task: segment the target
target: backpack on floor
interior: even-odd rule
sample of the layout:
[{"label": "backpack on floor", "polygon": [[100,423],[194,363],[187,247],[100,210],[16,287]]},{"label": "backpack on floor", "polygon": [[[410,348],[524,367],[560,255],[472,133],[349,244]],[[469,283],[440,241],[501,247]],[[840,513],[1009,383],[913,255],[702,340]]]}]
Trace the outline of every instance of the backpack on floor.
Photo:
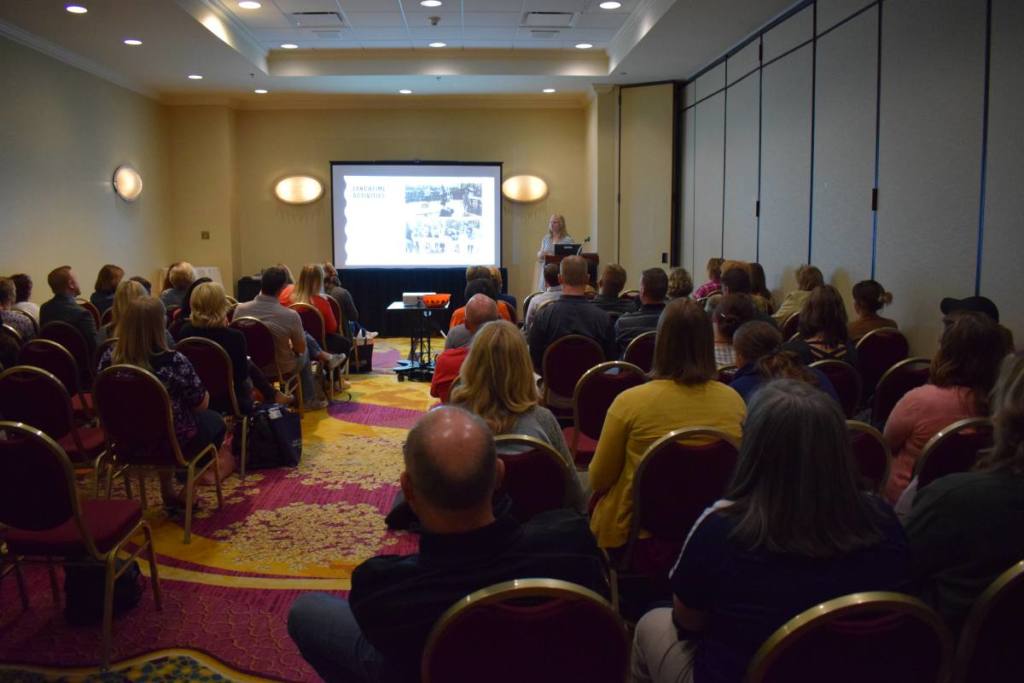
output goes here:
[{"label": "backpack on floor", "polygon": [[[247,445],[248,449],[247,465],[249,469],[260,469],[297,466],[301,460],[302,448],[301,420],[298,414],[284,409],[279,404],[270,403],[257,406],[250,415]],[[232,441],[232,451],[236,456],[240,456],[241,442],[241,422],[237,422]]]},{"label": "backpack on floor", "polygon": [[[73,625],[90,625],[102,621],[105,575],[105,564],[97,561],[90,561],[85,564],[77,564],[65,565],[64,572],[65,607],[64,612],[66,620]],[[116,617],[136,606],[140,600],[143,589],[140,570],[137,562],[133,559],[130,564],[116,580],[114,585],[113,614]],[[119,570],[125,563],[119,559],[116,566]]]}]

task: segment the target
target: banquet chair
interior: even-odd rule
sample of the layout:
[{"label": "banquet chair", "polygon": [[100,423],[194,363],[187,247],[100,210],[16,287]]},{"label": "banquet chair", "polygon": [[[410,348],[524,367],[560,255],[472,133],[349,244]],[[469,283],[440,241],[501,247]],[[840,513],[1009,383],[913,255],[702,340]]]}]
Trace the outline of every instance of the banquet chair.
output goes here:
[{"label": "banquet chair", "polygon": [[569,582],[547,578],[526,578],[493,585],[474,592],[457,602],[436,621],[426,641],[421,661],[421,680],[425,683],[476,683],[483,680],[493,683],[521,683],[525,681],[585,681],[589,683],[621,683],[626,679],[630,652],[629,639],[621,619],[608,601],[591,590]]},{"label": "banquet chair", "polygon": [[339,333],[347,339],[351,344],[351,350],[350,357],[344,366],[344,375],[349,376],[354,367],[356,372],[361,369],[359,348],[356,343],[350,323],[344,315],[340,305],[334,297],[330,296],[325,296],[338,323]]},{"label": "banquet chair", "polygon": [[718,369],[717,376],[718,381],[725,384],[730,384],[733,380],[738,369],[735,365],[727,365]]},{"label": "banquet chair", "polygon": [[931,362],[929,358],[913,357],[898,362],[889,368],[880,378],[875,388],[871,408],[871,422],[877,427],[882,428],[896,404],[908,391],[928,383]]},{"label": "banquet chair", "polygon": [[108,325],[112,321],[113,311],[113,307],[110,307],[103,312],[100,317],[100,327]]},{"label": "banquet chair", "polygon": [[[323,350],[327,351],[326,332],[326,325],[322,313],[313,305],[306,303],[295,303],[288,306],[299,315],[304,331],[314,338]],[[343,370],[331,371],[324,367],[322,369],[324,391],[325,395],[333,397],[333,390],[336,376],[344,374]],[[344,366],[348,367],[349,360],[347,357]]]},{"label": "banquet chair", "polygon": [[498,455],[504,463],[506,473],[496,494],[506,494],[512,502],[512,515],[522,523],[542,512],[567,507],[569,502],[571,478],[576,476],[559,453],[549,444],[532,436],[510,434],[495,436],[495,443]]},{"label": "banquet chair", "polygon": [[100,327],[102,317],[97,307],[89,301],[84,299],[80,299],[76,302],[82,307],[89,311],[97,328]]},{"label": "banquet chair", "polygon": [[229,327],[241,331],[246,337],[247,348],[249,356],[255,365],[260,369],[273,368],[281,391],[285,393],[291,393],[291,384],[294,383],[295,387],[297,410],[301,417],[304,413],[305,399],[297,370],[285,374],[277,362],[274,338],[265,324],[257,318],[249,316],[242,316],[232,320]]},{"label": "banquet chair", "polygon": [[861,376],[855,367],[843,361],[832,359],[828,359],[811,363],[809,367],[820,370],[829,380],[833,386],[840,400],[840,404],[846,417],[851,419],[856,413],[860,402],[862,391]]},{"label": "banquet chair", "polygon": [[861,374],[862,384],[865,389],[865,393],[873,393],[881,377],[892,367],[897,363],[906,359],[909,354],[909,343],[904,335],[896,328],[878,328],[867,333],[856,343],[857,359],[857,368]]},{"label": "banquet chair", "polygon": [[1020,635],[1024,630],[1024,560],[1016,563],[995,579],[976,601],[962,630],[954,663],[953,683],[973,683],[979,681],[998,683],[1024,680],[1024,652],[1020,645]]},{"label": "banquet chair", "polygon": [[656,342],[656,331],[649,331],[641,334],[630,341],[623,354],[623,360],[639,367],[645,372],[651,372],[653,368],[653,361]]},{"label": "banquet chair", "polygon": [[37,338],[28,342],[23,346],[19,355],[19,364],[41,368],[53,374],[64,386],[71,399],[76,414],[87,418],[93,415],[91,395],[81,389],[81,373],[75,358],[64,346],[53,340]]},{"label": "banquet chair", "polygon": [[563,428],[563,434],[578,468],[585,469],[593,457],[605,418],[609,408],[616,397],[624,391],[647,382],[647,377],[642,369],[630,363],[619,361],[608,361],[597,365],[586,371],[576,384],[573,394],[572,412],[573,416],[573,425]]},{"label": "banquet chair", "polygon": [[81,332],[73,326],[65,322],[59,321],[54,321],[41,326],[39,338],[53,341],[64,347],[72,356],[76,362],[79,375],[79,386],[84,390],[88,390],[91,385],[95,369],[94,361],[86,341]]},{"label": "banquet chair", "polygon": [[19,348],[23,343],[22,334],[11,325],[4,322],[0,327],[0,333],[11,337]]},{"label": "banquet chair", "polygon": [[[186,472],[184,543],[190,543],[196,481],[209,469],[213,469],[218,507],[223,507],[220,471],[217,461],[217,447],[212,444],[179,444],[174,428],[171,400],[166,388],[154,374],[141,368],[129,365],[119,364],[108,367],[98,374],[94,388],[94,394],[98,416],[117,467],[122,468],[126,478],[134,470],[160,470],[176,472],[182,470]],[[139,495],[145,501],[144,489]]]},{"label": "banquet chair", "polygon": [[9,310],[14,314],[22,316],[28,320],[32,327],[33,331],[33,337],[38,335],[39,328],[39,324],[37,320],[32,315],[25,311],[18,309],[13,309],[13,308]]},{"label": "banquet chair", "polygon": [[936,433],[925,445],[915,464],[914,474],[919,491],[937,478],[954,473],[969,471],[977,461],[979,452],[993,445],[993,424],[989,418],[969,418],[955,422]]},{"label": "banquet chair", "polygon": [[850,439],[852,454],[856,463],[858,473],[865,490],[872,492],[880,492],[887,481],[892,460],[891,452],[881,433],[877,429],[866,423],[854,420],[847,420],[847,431]]},{"label": "banquet chair", "polygon": [[605,361],[604,351],[596,341],[588,337],[580,335],[568,335],[558,339],[547,347],[543,355],[541,372],[543,380],[542,402],[555,416],[568,421],[572,416],[572,397],[577,383],[587,370]]},{"label": "banquet chair", "polygon": [[[74,473],[67,455],[55,441],[40,431],[22,423],[0,421],[0,540],[0,558],[18,567],[23,561],[47,564],[51,572],[51,585],[55,603],[59,604],[59,594],[53,569],[54,564],[67,565],[101,563],[105,571],[103,602],[101,660],[104,669],[110,663],[115,582],[146,550],[156,608],[162,609],[156,551],[149,526],[143,517],[141,504],[133,500],[81,500],[76,489]],[[23,607],[28,605],[23,582],[19,582]],[[144,537],[142,543],[128,544],[141,531]]]},{"label": "banquet chair", "polygon": [[799,320],[800,316],[799,312],[795,312],[788,317],[783,323],[781,329],[782,337],[785,342],[793,338],[798,333],[799,327]]}]

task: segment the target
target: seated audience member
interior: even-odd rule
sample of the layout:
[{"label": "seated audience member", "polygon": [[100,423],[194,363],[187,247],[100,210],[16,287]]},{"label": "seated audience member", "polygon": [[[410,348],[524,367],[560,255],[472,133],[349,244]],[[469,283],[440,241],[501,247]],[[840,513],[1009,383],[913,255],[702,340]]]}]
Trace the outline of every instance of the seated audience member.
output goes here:
[{"label": "seated audience member", "polygon": [[152,286],[151,282],[147,279],[141,276],[134,276],[130,278],[130,280],[138,283],[143,286],[145,290],[147,295],[152,295]]},{"label": "seated audience member", "polygon": [[[181,328],[179,338],[198,337],[213,341],[222,347],[230,359],[235,393],[242,412],[249,412],[252,408],[251,391],[255,387],[266,400],[272,399],[279,404],[288,404],[293,398],[275,389],[260,369],[248,360],[246,338],[241,331],[228,327],[227,313],[230,307],[222,286],[213,282],[206,282],[193,289],[189,302],[191,315]],[[231,411],[231,405],[213,405],[214,409],[223,413]]]},{"label": "seated audience member", "polygon": [[167,282],[170,286],[162,291],[160,298],[166,309],[184,306],[186,296],[190,286],[196,278],[193,266],[187,262],[177,262],[170,267],[167,274]]},{"label": "seated audience member", "polygon": [[28,313],[37,321],[39,320],[39,306],[29,300],[32,294],[33,284],[31,277],[23,273],[19,273],[11,276],[16,292],[13,308]]},{"label": "seated audience member", "polygon": [[1024,356],[1014,355],[1005,359],[991,398],[995,445],[990,452],[985,453],[972,472],[952,474],[936,480],[918,493],[906,526],[911,552],[911,572],[920,596],[938,610],[954,633],[958,633],[976,599],[998,575],[1024,557],[1024,483]]},{"label": "seated audience member", "polygon": [[517,310],[518,303],[515,297],[506,293],[502,293],[502,289],[504,285],[500,269],[497,265],[485,266],[498,291],[497,300],[505,303],[511,316],[511,322],[517,323]]},{"label": "seated audience member", "polygon": [[[575,465],[558,421],[548,409],[539,405],[539,397],[527,347],[522,335],[515,326],[502,321],[483,325],[477,334],[468,356],[461,369],[459,385],[452,390],[451,402],[481,417],[496,435],[511,434],[533,436],[553,446],[565,459],[570,471],[575,472]],[[581,512],[585,509],[585,496],[579,481],[574,475],[571,505]]]},{"label": "seated audience member", "polygon": [[796,352],[805,364],[827,359],[843,361],[856,366],[856,350],[848,335],[847,319],[844,301],[836,288],[825,284],[811,292],[801,311],[797,338],[786,342],[784,348]]},{"label": "seated audience member", "polygon": [[736,261],[727,261],[722,264],[723,272],[720,282],[721,290],[706,298],[705,311],[711,316],[714,312],[722,296],[739,294],[749,296],[755,308],[755,319],[762,320],[768,322],[774,322],[769,313],[762,309],[753,295],[749,264]]},{"label": "seated audience member", "polygon": [[694,286],[692,278],[687,270],[680,267],[670,269],[668,277],[668,287],[667,296],[669,299],[686,298],[693,292]]},{"label": "seated audience member", "polygon": [[[152,372],[166,387],[171,400],[175,435],[184,453],[196,452],[210,444],[220,447],[226,432],[225,424],[220,415],[209,409],[209,395],[188,359],[166,346],[165,313],[159,301],[150,297],[140,297],[130,302],[118,326],[118,340],[114,346],[105,350],[97,365],[99,370],[118,364],[130,364]],[[178,509],[184,505],[185,495],[174,490],[170,472],[162,471],[160,475],[161,490],[165,506]]]},{"label": "seated audience member", "polygon": [[12,279],[0,276],[0,323],[11,326],[20,335],[22,343],[35,336],[35,327],[32,321],[22,313],[13,310],[16,294],[16,289]]},{"label": "seated audience member", "polygon": [[939,305],[944,317],[944,323],[947,327],[954,313],[966,311],[972,311],[984,314],[999,326],[1000,332],[1004,338],[1009,353],[1015,350],[1013,335],[1010,329],[1000,324],[999,309],[988,297],[974,296],[960,300],[949,298],[944,298]]},{"label": "seated audience member", "polygon": [[927,442],[942,429],[959,420],[988,415],[988,396],[996,380],[1001,362],[1006,354],[1004,339],[995,323],[985,315],[978,313],[955,313],[951,316],[951,324],[944,330],[938,351],[932,361],[928,383],[908,392],[897,402],[887,420],[884,430],[884,437],[893,455],[889,477],[883,495],[891,503],[895,504],[910,482],[914,466]]},{"label": "seated audience member", "polygon": [[341,332],[338,321],[323,291],[324,274],[321,266],[317,264],[308,264],[302,268],[297,284],[285,286],[278,298],[284,307],[297,303],[302,303],[313,305],[320,313],[324,321],[326,349],[332,353],[346,355],[351,352],[352,343]]},{"label": "seated audience member", "polygon": [[598,283],[598,291],[592,300],[595,305],[605,311],[612,314],[622,314],[637,310],[637,300],[630,298],[622,298],[620,295],[627,281],[627,272],[620,264],[608,264],[603,270]]},{"label": "seated audience member", "polygon": [[[98,341],[102,343],[108,340],[119,336],[119,322],[123,320],[125,311],[132,301],[149,296],[141,284],[132,280],[122,281],[117,288],[111,308],[111,317],[109,322],[98,330]],[[165,341],[169,349],[174,347],[174,340],[170,333],[165,329]]]},{"label": "seated audience member", "polygon": [[90,358],[94,357],[97,341],[97,331],[94,318],[89,311],[77,303],[76,298],[82,294],[76,278],[70,266],[61,266],[48,273],[47,282],[55,295],[40,307],[40,325],[44,326],[49,323],[58,321],[67,323],[79,330],[85,340]]},{"label": "seated audience member", "polygon": [[819,370],[804,366],[795,352],[782,350],[782,334],[773,323],[755,320],[740,325],[733,336],[732,344],[737,368],[730,385],[749,405],[753,394],[761,387],[773,379],[791,379],[805,382],[820,389],[839,402],[839,397],[827,376]]},{"label": "seated audience member", "polygon": [[482,325],[499,318],[496,302],[483,294],[476,294],[467,302],[465,323],[461,326],[468,332],[469,340],[463,345],[447,349],[437,357],[430,391],[431,395],[440,399],[442,403],[447,403],[453,382],[459,377],[460,370],[469,352],[470,346],[476,333]]},{"label": "seated audience member", "polygon": [[568,509],[541,513],[522,526],[509,516],[495,518],[491,498],[504,473],[503,463],[496,456],[495,443],[486,422],[456,407],[443,407],[427,413],[410,432],[403,449],[405,469],[401,476],[402,491],[423,525],[418,554],[378,556],[365,561],[353,571],[349,599],[323,593],[304,593],[293,603],[288,619],[288,630],[303,656],[324,680],[349,683],[385,681],[419,681],[420,660],[427,636],[439,617],[455,603],[474,591],[497,583],[527,577],[561,578],[607,595],[602,559],[582,516]]},{"label": "seated audience member", "polygon": [[[489,276],[475,279],[467,283],[464,293],[464,297],[466,301],[476,294],[484,294],[496,302],[499,315],[503,320],[512,321],[513,317],[506,303],[497,299],[498,290],[493,280]],[[453,312],[450,321],[450,328],[454,328],[464,323],[466,311],[464,305]]]},{"label": "seated audience member", "polygon": [[668,278],[664,270],[660,268],[643,270],[639,292],[640,307],[635,311],[622,314],[614,323],[615,339],[620,355],[634,338],[645,332],[652,331],[657,328],[660,316],[665,307],[665,302],[668,286]]},{"label": "seated audience member", "polygon": [[[285,373],[297,372],[301,382],[304,400],[308,409],[314,410],[326,407],[327,400],[317,399],[310,364],[310,355],[315,351],[307,347],[307,338],[298,314],[279,303],[278,296],[286,284],[287,272],[277,265],[264,269],[261,279],[261,292],[252,301],[240,303],[235,310],[234,318],[253,317],[261,320],[268,328],[274,338],[277,366]],[[273,377],[277,377],[277,367],[260,368],[264,373]]]},{"label": "seated audience member", "polygon": [[611,318],[605,311],[591,305],[584,295],[588,277],[586,260],[579,256],[569,256],[560,262],[559,278],[562,288],[560,296],[537,312],[530,326],[528,334],[530,353],[536,369],[541,373],[544,350],[561,337],[571,335],[582,335],[594,340],[603,348],[606,358],[613,358],[617,355]]},{"label": "seated audience member", "polygon": [[755,319],[756,310],[750,296],[743,294],[730,294],[721,296],[712,317],[714,340],[715,361],[718,368],[737,365],[733,345],[733,337],[738,328],[745,323]]},{"label": "seated audience member", "polygon": [[756,651],[780,626],[801,612],[833,598],[865,591],[903,591],[909,583],[907,538],[891,510],[875,498],[859,491],[843,414],[835,403],[803,383],[779,379],[760,390],[751,404],[736,471],[726,495],[707,510],[690,531],[670,578],[674,606],[652,610],[638,622],[634,638],[632,681],[714,681],[740,683]]},{"label": "seated audience member", "polygon": [[[338,303],[345,321],[354,325],[358,325],[359,313],[351,293],[341,285],[338,272],[332,263],[324,263],[323,267],[325,276],[324,287],[325,292]],[[377,336],[377,332],[372,332],[365,335],[372,338]],[[355,329],[350,332],[355,334]]]},{"label": "seated audience member", "polygon": [[750,262],[748,268],[751,285],[751,293],[755,305],[760,312],[766,314],[772,314],[774,310],[774,302],[773,297],[770,291],[767,287],[765,273],[761,264],[756,262]]},{"label": "seated audience member", "polygon": [[626,543],[631,525],[634,476],[648,447],[671,431],[687,427],[711,427],[739,439],[746,408],[742,398],[733,390],[716,380],[712,328],[707,316],[697,302],[689,299],[677,299],[667,305],[659,321],[651,381],[623,392],[617,396],[608,411],[589,472],[590,485],[599,497],[591,515],[591,527],[601,548],[619,548]]},{"label": "seated audience member", "polygon": [[694,299],[703,299],[720,290],[721,286],[720,280],[722,273],[722,264],[725,259],[713,257],[708,260],[706,268],[708,280],[699,286],[693,294]]},{"label": "seated audience member", "polygon": [[528,332],[532,324],[536,313],[545,303],[559,298],[562,293],[562,287],[559,277],[559,264],[548,263],[543,267],[543,277],[546,284],[546,289],[542,293],[534,295],[530,302],[524,318],[524,331]]},{"label": "seated audience member", "polygon": [[101,315],[112,306],[115,292],[124,276],[124,270],[116,265],[108,264],[102,267],[98,273],[93,292],[90,297],[90,301],[98,310]]},{"label": "seated audience member", "polygon": [[857,318],[848,324],[848,331],[851,341],[855,342],[872,330],[882,328],[898,328],[897,323],[893,320],[882,317],[878,314],[882,307],[892,303],[893,296],[874,280],[865,280],[854,285],[853,290],[854,308]]},{"label": "seated audience member", "polygon": [[203,284],[213,282],[212,278],[204,277],[199,277],[193,281],[187,290],[184,298],[179,310],[175,316],[175,320],[185,320],[191,317],[191,297],[196,288]]},{"label": "seated audience member", "polygon": [[796,275],[798,289],[787,294],[777,310],[771,315],[779,325],[783,325],[792,314],[799,313],[813,290],[824,285],[823,275],[817,267],[805,263],[798,269]]}]

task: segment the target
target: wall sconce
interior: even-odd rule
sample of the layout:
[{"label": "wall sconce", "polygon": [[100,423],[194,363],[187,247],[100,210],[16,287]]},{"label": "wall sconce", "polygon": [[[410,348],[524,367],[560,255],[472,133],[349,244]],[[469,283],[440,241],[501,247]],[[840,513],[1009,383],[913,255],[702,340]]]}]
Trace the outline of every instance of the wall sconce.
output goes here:
[{"label": "wall sconce", "polygon": [[525,203],[538,201],[546,196],[548,191],[547,183],[539,177],[530,175],[518,175],[509,178],[502,183],[502,193],[505,198],[511,201]]},{"label": "wall sconce", "polygon": [[124,164],[116,167],[112,181],[113,187],[117,195],[127,202],[134,202],[141,194],[143,187],[143,182],[141,176],[137,170],[130,165]]},{"label": "wall sconce", "polygon": [[319,199],[323,193],[323,184],[315,177],[304,175],[296,175],[283,178],[274,185],[274,194],[281,201],[288,204],[297,205],[312,203]]}]

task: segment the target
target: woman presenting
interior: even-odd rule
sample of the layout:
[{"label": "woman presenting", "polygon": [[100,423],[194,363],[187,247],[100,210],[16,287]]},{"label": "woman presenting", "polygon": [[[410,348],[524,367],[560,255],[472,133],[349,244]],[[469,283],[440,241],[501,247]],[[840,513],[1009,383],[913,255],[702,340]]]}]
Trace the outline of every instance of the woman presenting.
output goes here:
[{"label": "woman presenting", "polygon": [[544,259],[546,254],[554,255],[554,244],[575,243],[574,238],[567,233],[564,216],[554,213],[549,220],[548,232],[543,237],[540,250],[537,255],[537,267],[535,277],[536,291],[545,291],[545,282],[543,277]]}]

